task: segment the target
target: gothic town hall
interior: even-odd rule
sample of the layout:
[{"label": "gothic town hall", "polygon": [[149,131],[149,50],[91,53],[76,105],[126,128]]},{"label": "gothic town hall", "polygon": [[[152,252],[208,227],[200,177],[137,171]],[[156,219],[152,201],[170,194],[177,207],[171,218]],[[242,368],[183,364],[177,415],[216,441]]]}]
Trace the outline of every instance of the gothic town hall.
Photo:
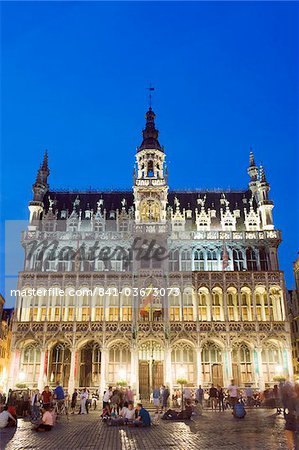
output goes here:
[{"label": "gothic town hall", "polygon": [[151,106],[147,112],[142,142],[137,148],[132,191],[55,191],[50,189],[48,156],[46,152],[33,187],[33,198],[29,203],[30,216],[28,226],[21,236],[24,250],[24,269],[19,273],[18,290],[14,322],[9,387],[15,387],[22,380],[28,387],[52,385],[58,380],[71,392],[77,386],[104,389],[121,381],[131,386],[140,398],[146,399],[154,385],[166,384],[172,389],[178,385],[178,379],[184,378],[190,386],[217,384],[227,386],[233,377],[241,387],[249,384],[263,389],[266,384],[272,385],[277,374],[292,377],[291,345],[286,310],[284,275],[279,269],[278,255],[281,233],[275,227],[272,214],[273,202],[269,196],[270,187],[263,167],[256,167],[253,153],[249,152],[248,187],[239,191],[173,191],[169,189],[165,151],[158,139],[154,113]]}]

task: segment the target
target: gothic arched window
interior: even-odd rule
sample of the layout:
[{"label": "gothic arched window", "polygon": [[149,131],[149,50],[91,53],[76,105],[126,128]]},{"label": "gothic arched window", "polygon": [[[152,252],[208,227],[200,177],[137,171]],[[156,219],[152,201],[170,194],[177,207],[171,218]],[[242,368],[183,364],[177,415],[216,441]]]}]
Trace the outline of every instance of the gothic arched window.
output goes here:
[{"label": "gothic arched window", "polygon": [[243,254],[241,250],[238,250],[234,249],[233,252],[233,258],[234,270],[236,271],[240,271],[244,270],[244,261]]},{"label": "gothic arched window", "polygon": [[252,271],[256,271],[257,269],[257,261],[255,252],[253,248],[250,247],[246,249],[246,250],[247,270]]},{"label": "gothic arched window", "polygon": [[194,270],[199,271],[203,271],[205,270],[204,253],[201,251],[196,250],[194,253]]},{"label": "gothic arched window", "polygon": [[267,271],[268,269],[267,257],[265,248],[263,247],[262,246],[259,250],[260,268],[263,271]]}]

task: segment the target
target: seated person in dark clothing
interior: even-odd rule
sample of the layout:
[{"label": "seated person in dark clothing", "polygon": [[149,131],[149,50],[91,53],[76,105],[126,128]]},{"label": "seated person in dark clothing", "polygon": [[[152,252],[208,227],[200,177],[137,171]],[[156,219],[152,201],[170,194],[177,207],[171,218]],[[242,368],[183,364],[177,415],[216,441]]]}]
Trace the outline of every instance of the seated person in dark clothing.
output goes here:
[{"label": "seated person in dark clothing", "polygon": [[138,414],[137,419],[133,421],[133,424],[136,426],[144,426],[144,427],[152,425],[151,424],[151,418],[149,412],[144,408],[143,407],[141,403],[138,403],[136,408],[138,412]]},{"label": "seated person in dark clothing", "polygon": [[167,411],[165,413],[162,418],[164,420],[190,420],[192,415],[193,410],[190,400],[187,400],[185,409],[179,412],[170,409]]}]

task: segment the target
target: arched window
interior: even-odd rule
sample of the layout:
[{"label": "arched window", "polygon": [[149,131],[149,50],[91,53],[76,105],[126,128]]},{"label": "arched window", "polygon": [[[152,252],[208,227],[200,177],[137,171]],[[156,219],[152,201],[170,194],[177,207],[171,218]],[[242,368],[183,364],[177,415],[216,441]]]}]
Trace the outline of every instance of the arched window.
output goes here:
[{"label": "arched window", "polygon": [[186,343],[177,343],[173,348],[171,354],[172,372],[172,376],[173,384],[176,385],[179,378],[183,378],[187,379],[189,383],[195,383],[196,365],[196,360],[194,350],[192,346]]},{"label": "arched window", "polygon": [[243,321],[249,321],[253,320],[254,315],[253,312],[253,305],[251,300],[251,296],[250,292],[246,291],[241,292],[241,317]]},{"label": "arched window", "polygon": [[193,292],[191,288],[185,288],[183,294],[183,320],[186,321],[192,321],[194,320],[193,313]]},{"label": "arched window", "polygon": [[251,354],[250,350],[246,344],[242,342],[242,344],[238,346],[233,348],[232,355],[232,362],[233,378],[238,386],[243,385],[246,383],[253,383],[252,367]]},{"label": "arched window", "polygon": [[208,251],[207,254],[207,270],[210,271],[217,271],[218,269],[218,264],[217,255],[216,251]]},{"label": "arched window", "polygon": [[[180,299],[179,288],[177,292],[170,292],[169,296],[170,314],[170,320],[173,321],[179,321],[181,320],[180,307]],[[175,294],[178,293],[178,295]]]},{"label": "arched window", "polygon": [[260,293],[256,293],[255,297],[256,303],[256,308],[257,320],[259,321],[263,320],[262,317],[262,297]]},{"label": "arched window", "polygon": [[181,267],[181,271],[191,271],[191,252],[188,250],[182,250],[181,253],[181,259],[180,263]]},{"label": "arched window", "polygon": [[63,386],[67,386],[69,380],[70,370],[71,354],[69,349],[64,344],[60,343],[55,346],[54,347],[51,352],[51,362],[50,364],[51,382],[59,381]]},{"label": "arched window", "polygon": [[111,287],[106,290],[107,294],[108,317],[107,318],[108,321],[118,321],[119,319],[119,299],[118,292],[116,287]]},{"label": "arched window", "polygon": [[205,266],[204,255],[203,251],[198,251],[197,249],[194,253],[194,270],[197,271],[203,271],[205,270]]},{"label": "arched window", "polygon": [[222,298],[222,294],[220,291],[216,290],[215,289],[212,293],[212,319],[215,321],[220,321],[224,319],[223,310]]},{"label": "arched window", "polygon": [[231,321],[238,321],[239,319],[239,313],[238,306],[237,295],[235,291],[229,291],[227,295],[227,303],[228,319]]},{"label": "arched window", "polygon": [[32,344],[25,347],[22,354],[21,365],[21,370],[25,375],[25,379],[26,383],[30,384],[37,383],[38,381],[40,371],[41,361],[41,353],[39,349],[36,344]]},{"label": "arched window", "polygon": [[267,271],[268,269],[267,257],[265,248],[263,247],[259,249],[260,268],[263,271]]},{"label": "arched window", "polygon": [[94,311],[95,317],[95,321],[100,321],[100,322],[104,320],[104,294],[105,290],[103,287],[97,286],[96,287],[96,292],[97,294],[95,298],[95,305],[94,303],[95,309],[95,313]]},{"label": "arched window", "polygon": [[109,384],[116,384],[120,381],[125,381],[129,382],[130,378],[131,368],[131,353],[130,349],[128,345],[124,343],[117,343],[112,346],[109,351],[108,381]]},{"label": "arched window", "polygon": [[201,321],[205,321],[210,320],[210,313],[209,296],[208,292],[204,291],[199,291],[198,296],[198,312],[199,320]]},{"label": "arched window", "polygon": [[212,383],[216,386],[218,385],[223,386],[222,360],[222,353],[220,348],[215,344],[210,342],[206,343],[202,351],[202,375],[203,383],[207,385]]},{"label": "arched window", "polygon": [[240,271],[244,270],[244,260],[242,251],[234,249],[233,252],[233,257],[234,271]]},{"label": "arched window", "polygon": [[121,312],[120,310],[121,316],[121,320],[124,321],[131,321],[132,319],[132,297],[129,295],[125,295],[126,293],[130,293],[130,288],[125,289],[127,288],[123,288],[121,295]]},{"label": "arched window", "polygon": [[172,250],[169,255],[169,270],[172,271],[170,272],[179,271],[179,252],[176,248],[176,250]]},{"label": "arched window", "polygon": [[247,270],[252,271],[257,271],[257,263],[255,251],[250,247],[246,249],[246,250]]},{"label": "arched window", "polygon": [[262,349],[262,369],[265,383],[269,383],[273,382],[273,377],[278,374],[277,373],[277,366],[281,366],[282,364],[282,359],[280,350],[274,344],[270,344]]}]

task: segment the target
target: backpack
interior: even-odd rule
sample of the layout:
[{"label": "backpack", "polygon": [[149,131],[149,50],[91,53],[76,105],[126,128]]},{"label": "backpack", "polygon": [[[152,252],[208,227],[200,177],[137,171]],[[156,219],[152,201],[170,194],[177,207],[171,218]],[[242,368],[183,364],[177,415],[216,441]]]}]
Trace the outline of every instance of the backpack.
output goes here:
[{"label": "backpack", "polygon": [[243,404],[241,403],[236,403],[234,407],[233,413],[234,417],[239,418],[244,418],[246,414],[246,412]]}]

